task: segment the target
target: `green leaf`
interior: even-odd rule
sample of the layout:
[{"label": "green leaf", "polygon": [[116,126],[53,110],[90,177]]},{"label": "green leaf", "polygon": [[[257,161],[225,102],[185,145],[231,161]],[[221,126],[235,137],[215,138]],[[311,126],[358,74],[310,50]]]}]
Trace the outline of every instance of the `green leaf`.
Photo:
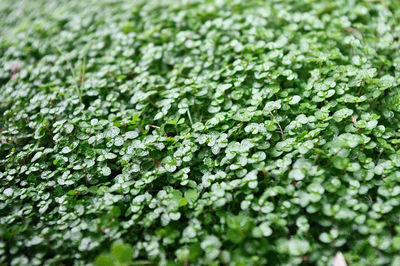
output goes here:
[{"label": "green leaf", "polygon": [[400,250],[400,236],[397,236],[393,238],[392,241],[392,245],[395,250]]},{"label": "green leaf", "polygon": [[310,246],[308,241],[299,239],[291,239],[288,244],[289,254],[291,255],[298,256],[306,254],[310,249]]},{"label": "green leaf", "polygon": [[36,153],[33,157],[31,161],[31,162],[35,162],[36,161],[42,156],[43,152],[40,152],[40,151]]},{"label": "green leaf", "polygon": [[111,174],[111,170],[108,166],[104,166],[101,170],[102,174],[105,176],[109,176]]},{"label": "green leaf", "polygon": [[113,260],[109,255],[100,255],[96,257],[94,264],[97,266],[114,266],[116,265]]},{"label": "green leaf", "polygon": [[348,158],[340,157],[341,156],[336,156],[332,158],[332,162],[335,168],[342,170],[346,169],[350,162]]},{"label": "green leaf", "polygon": [[119,242],[115,243],[114,243],[111,248],[111,253],[116,260],[121,263],[129,263],[131,260],[132,262],[133,254],[133,248],[128,244],[126,244]]},{"label": "green leaf", "polygon": [[186,191],[185,190],[184,196],[188,201],[193,203],[194,202],[198,199],[199,195],[199,193],[194,189],[190,189]]},{"label": "green leaf", "polygon": [[239,231],[229,228],[227,231],[227,238],[234,243],[237,244],[241,243],[244,239],[244,237]]},{"label": "green leaf", "polygon": [[353,110],[346,108],[342,108],[344,109],[341,109],[337,111],[333,114],[333,118],[334,120],[339,122],[340,121],[341,121],[346,118],[352,115],[353,114]]}]

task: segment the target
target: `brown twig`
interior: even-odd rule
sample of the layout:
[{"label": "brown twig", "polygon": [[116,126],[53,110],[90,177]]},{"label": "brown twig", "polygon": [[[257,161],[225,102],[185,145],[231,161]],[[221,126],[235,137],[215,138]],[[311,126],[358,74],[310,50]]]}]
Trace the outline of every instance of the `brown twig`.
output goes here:
[{"label": "brown twig", "polygon": [[160,127],[155,125],[150,125],[152,124],[148,125],[148,126],[153,128],[160,129]]}]

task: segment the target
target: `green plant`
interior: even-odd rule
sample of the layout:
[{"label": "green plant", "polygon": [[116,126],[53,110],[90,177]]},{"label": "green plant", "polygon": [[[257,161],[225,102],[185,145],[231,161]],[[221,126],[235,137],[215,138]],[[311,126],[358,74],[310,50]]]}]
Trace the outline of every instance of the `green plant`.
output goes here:
[{"label": "green plant", "polygon": [[149,261],[135,261],[135,263],[132,259],[133,255],[133,251],[132,247],[128,244],[124,244],[123,242],[116,242],[111,246],[110,253],[102,254],[96,257],[95,262],[94,261],[95,266],[117,266],[140,265],[146,265],[153,264]]},{"label": "green plant", "polygon": [[400,36],[400,2],[393,0],[371,1],[329,0],[184,0],[92,0],[84,1],[34,0],[2,0],[0,7],[0,265],[80,265],[105,263],[128,265],[138,263],[171,265],[327,265],[340,250],[350,265],[398,265],[400,260],[400,170],[400,96],[399,92]]}]

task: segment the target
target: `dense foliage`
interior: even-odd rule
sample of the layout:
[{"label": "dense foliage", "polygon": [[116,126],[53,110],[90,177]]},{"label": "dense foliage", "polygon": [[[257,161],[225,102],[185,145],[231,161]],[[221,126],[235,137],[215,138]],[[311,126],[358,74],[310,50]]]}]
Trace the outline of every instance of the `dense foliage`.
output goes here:
[{"label": "dense foliage", "polygon": [[337,251],[341,251],[350,265],[400,265],[400,104],[399,81],[400,47],[400,2],[395,0],[250,0],[187,1],[53,0],[1,0],[0,8],[0,264],[21,265],[81,265],[94,262],[99,265],[159,264],[178,265],[287,265],[308,264],[327,265]]}]

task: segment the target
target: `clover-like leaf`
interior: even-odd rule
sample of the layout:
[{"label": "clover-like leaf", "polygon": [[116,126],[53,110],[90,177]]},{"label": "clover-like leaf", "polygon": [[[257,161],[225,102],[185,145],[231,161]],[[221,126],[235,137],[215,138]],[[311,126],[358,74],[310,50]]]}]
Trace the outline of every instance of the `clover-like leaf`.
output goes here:
[{"label": "clover-like leaf", "polygon": [[130,245],[118,242],[116,243],[114,243],[111,247],[111,253],[114,258],[120,263],[127,263],[131,261],[133,256],[133,249]]}]

